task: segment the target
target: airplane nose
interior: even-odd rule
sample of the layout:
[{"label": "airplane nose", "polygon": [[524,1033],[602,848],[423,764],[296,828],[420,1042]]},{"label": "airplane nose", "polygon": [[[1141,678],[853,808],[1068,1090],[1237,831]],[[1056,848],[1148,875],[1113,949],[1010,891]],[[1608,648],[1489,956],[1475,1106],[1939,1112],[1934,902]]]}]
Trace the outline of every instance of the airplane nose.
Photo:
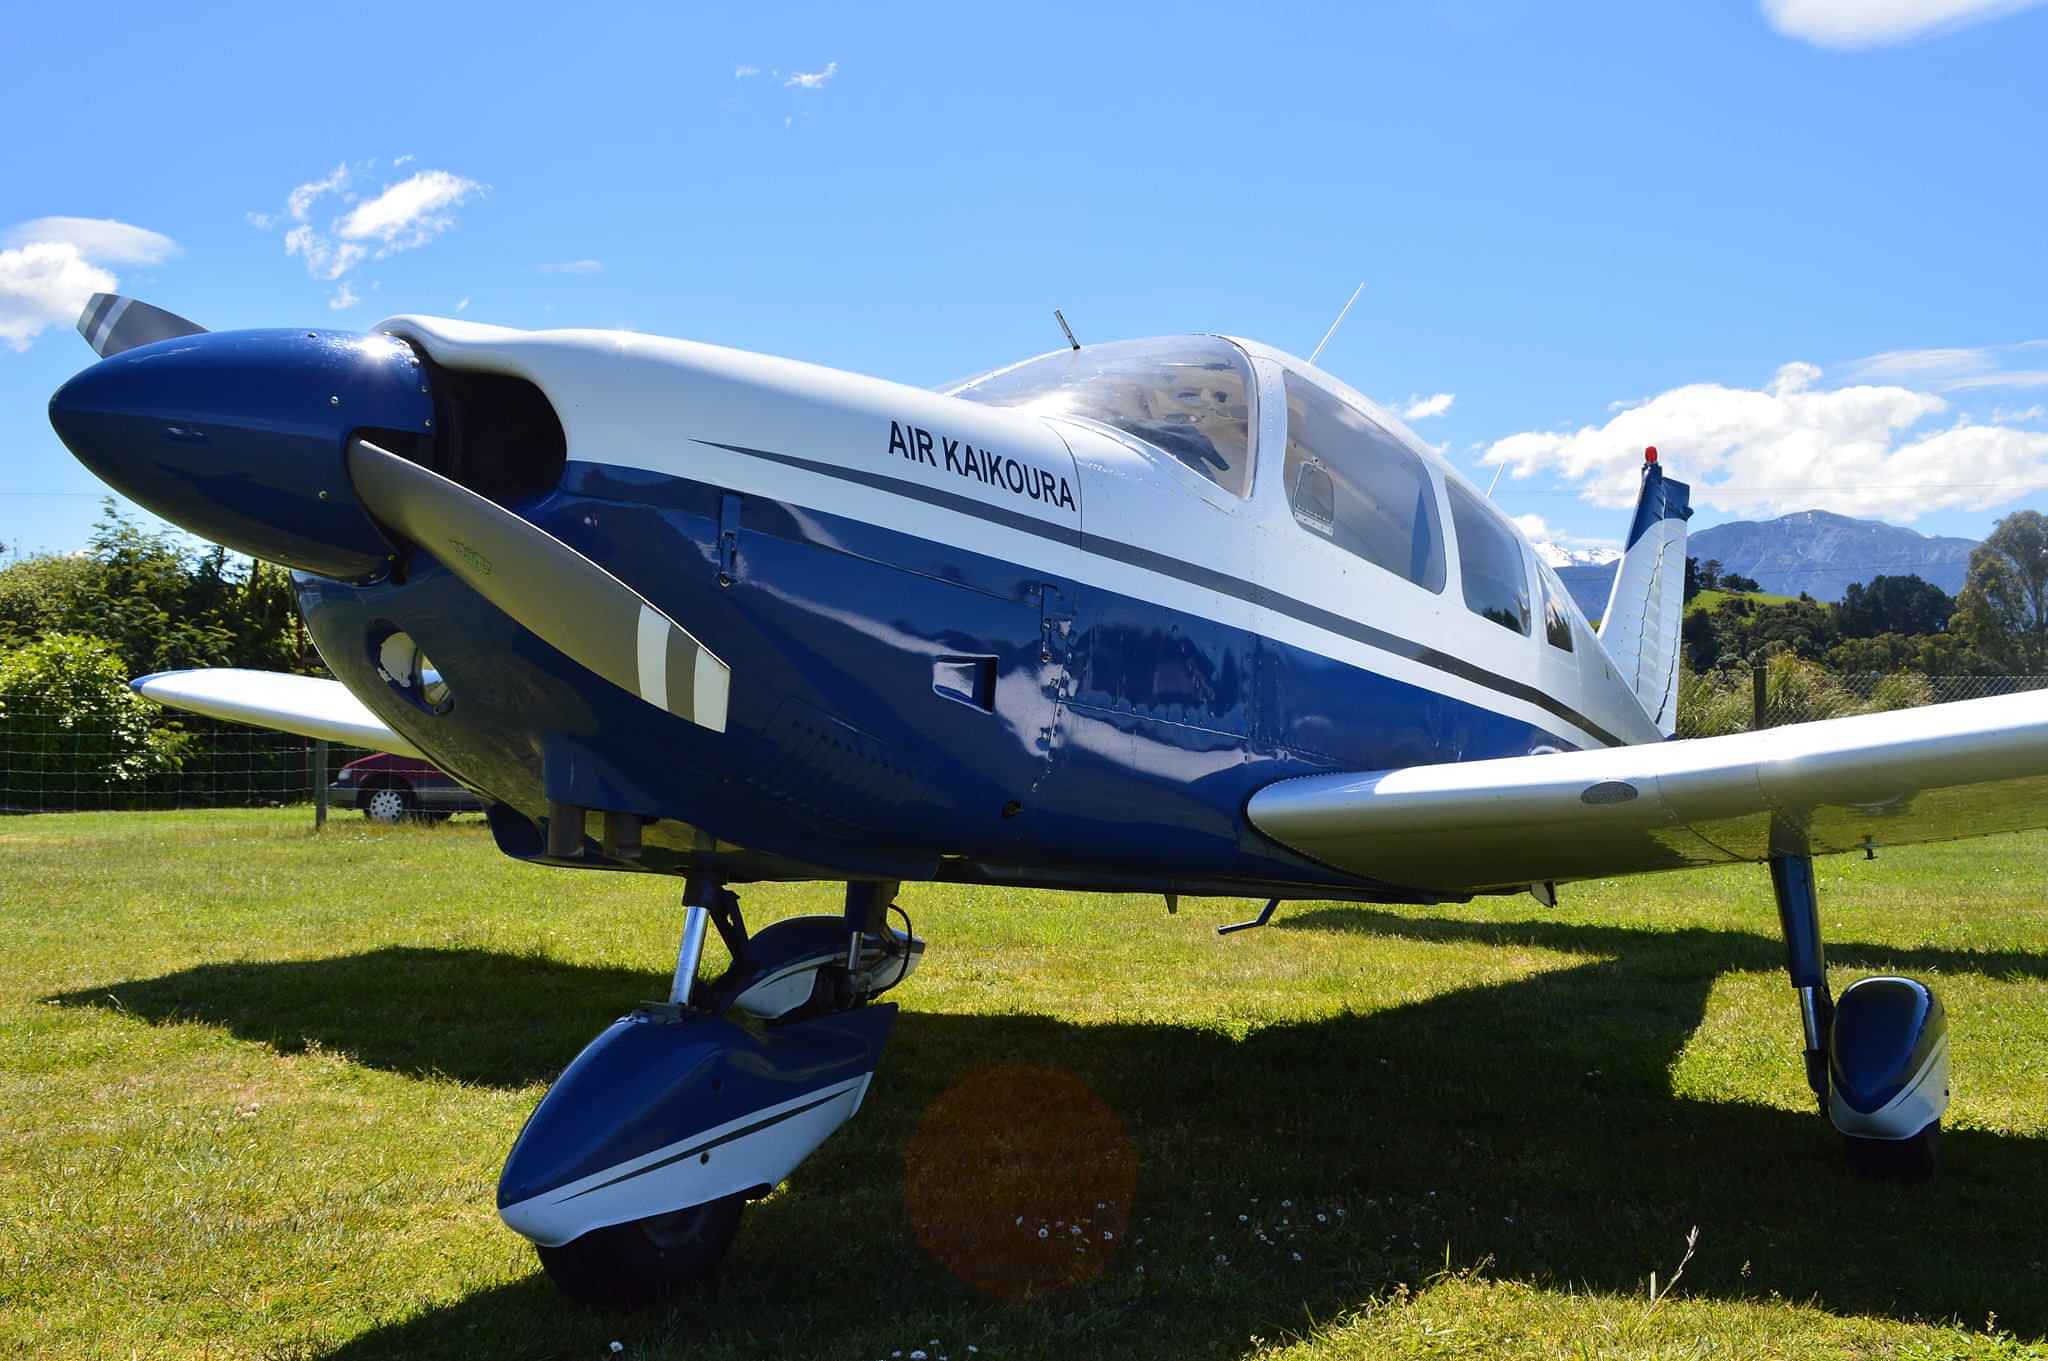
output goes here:
[{"label": "airplane nose", "polygon": [[321,576],[358,580],[382,571],[391,548],[357,500],[345,464],[347,443],[358,434],[402,455],[425,449],[433,436],[433,401],[425,371],[410,346],[390,336],[302,330],[204,332],[144,345],[101,361],[61,386],[50,401],[50,422],[71,452],[103,480],[144,507],[194,534],[248,554]]}]

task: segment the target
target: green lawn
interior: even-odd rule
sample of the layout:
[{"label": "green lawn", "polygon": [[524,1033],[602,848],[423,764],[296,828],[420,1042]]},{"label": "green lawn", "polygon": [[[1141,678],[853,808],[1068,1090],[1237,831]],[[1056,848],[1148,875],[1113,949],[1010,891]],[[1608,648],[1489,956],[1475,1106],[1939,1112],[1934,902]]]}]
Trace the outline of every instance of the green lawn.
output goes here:
[{"label": "green lawn", "polygon": [[[1820,876],[1837,989],[1861,973],[1902,968],[1935,982],[1956,1028],[1946,1176],[1919,1189],[1855,1181],[1805,1091],[1766,877],[1761,869],[1573,886],[1552,911],[1521,897],[1442,909],[1283,908],[1275,927],[1219,940],[1209,929],[1252,905],[1187,899],[1172,918],[1155,899],[909,888],[903,899],[931,944],[865,1109],[770,1199],[753,1207],[718,1287],[669,1309],[609,1318],[563,1303],[492,1209],[498,1163],[545,1083],[612,1015],[664,991],[677,921],[672,882],[528,868],[498,857],[477,822],[387,830],[289,812],[39,816],[0,824],[0,1356],[567,1357],[781,1358],[1068,1358],[1490,1356],[2030,1356],[2048,1325],[2048,835],[1824,861]],[[749,920],[837,907],[827,887],[744,891]],[[1678,1265],[1693,1226],[1699,1241],[1672,1294],[1650,1303]],[[1021,1299],[1018,1281],[1072,1281]]]},{"label": "green lawn", "polygon": [[1749,600],[1760,606],[1774,605],[1788,603],[1798,597],[1760,592],[1730,592],[1718,590],[1701,590],[1686,605],[1686,614],[1717,610],[1727,602],[1737,600]]}]

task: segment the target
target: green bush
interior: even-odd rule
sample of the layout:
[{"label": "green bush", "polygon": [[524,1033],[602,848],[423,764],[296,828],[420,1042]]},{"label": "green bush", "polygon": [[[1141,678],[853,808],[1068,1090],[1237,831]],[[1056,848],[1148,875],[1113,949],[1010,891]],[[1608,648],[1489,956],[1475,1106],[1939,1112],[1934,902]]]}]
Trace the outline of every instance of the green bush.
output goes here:
[{"label": "green bush", "polygon": [[57,633],[9,649],[0,656],[0,720],[8,735],[7,751],[0,756],[0,806],[18,809],[75,806],[79,790],[141,789],[150,777],[177,770],[186,737],[182,733],[152,729],[153,708],[130,691],[121,661],[108,644],[85,636]]}]

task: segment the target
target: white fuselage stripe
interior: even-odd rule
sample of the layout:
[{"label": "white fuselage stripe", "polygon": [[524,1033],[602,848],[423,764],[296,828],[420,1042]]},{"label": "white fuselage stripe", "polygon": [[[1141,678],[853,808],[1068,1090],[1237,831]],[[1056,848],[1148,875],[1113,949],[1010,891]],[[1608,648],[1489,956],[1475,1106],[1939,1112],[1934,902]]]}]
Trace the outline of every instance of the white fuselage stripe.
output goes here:
[{"label": "white fuselage stripe", "polygon": [[[867,521],[877,527],[942,542],[976,542],[975,551],[1063,575],[1109,591],[1153,601],[1282,641],[1499,713],[1503,698],[1542,715],[1506,713],[1551,731],[1562,725],[1590,746],[1618,745],[1625,741],[1560,703],[1554,708],[1531,695],[1549,699],[1540,688],[1441,650],[1410,645],[1398,636],[1244,580],[1228,572],[1148,549],[1031,521],[1029,529],[1008,522],[1026,517],[987,517],[893,488],[898,480],[765,450],[706,444],[734,456],[754,485],[738,488]],[[828,498],[788,485],[788,477],[826,479],[833,492]],[[1341,621],[1343,628],[1320,623],[1304,614]]]}]

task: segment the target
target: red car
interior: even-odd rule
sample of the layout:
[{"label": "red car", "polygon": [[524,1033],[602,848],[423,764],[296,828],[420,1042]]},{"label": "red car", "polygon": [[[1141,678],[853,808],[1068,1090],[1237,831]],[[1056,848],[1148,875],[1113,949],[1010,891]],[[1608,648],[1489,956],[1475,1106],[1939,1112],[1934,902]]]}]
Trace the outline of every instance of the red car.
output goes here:
[{"label": "red car", "polygon": [[334,807],[358,807],[369,819],[393,825],[408,818],[438,821],[456,812],[481,812],[484,802],[429,762],[417,758],[378,753],[342,765],[328,791]]}]

